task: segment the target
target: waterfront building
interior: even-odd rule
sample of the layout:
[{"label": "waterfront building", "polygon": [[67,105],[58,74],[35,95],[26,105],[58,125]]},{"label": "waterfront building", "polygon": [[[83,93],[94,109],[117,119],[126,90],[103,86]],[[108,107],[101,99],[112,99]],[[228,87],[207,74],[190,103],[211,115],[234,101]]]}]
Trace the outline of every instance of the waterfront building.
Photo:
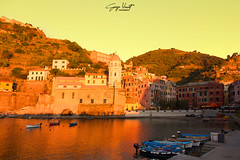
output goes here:
[{"label": "waterfront building", "polygon": [[158,101],[162,99],[165,99],[165,81],[160,79],[153,79],[147,80],[149,79],[145,79],[139,83],[138,86],[138,100],[142,106],[148,109],[153,106],[157,106]]},{"label": "waterfront building", "polygon": [[90,58],[92,61],[92,62],[96,63],[101,62],[105,62],[103,63],[109,64],[109,63],[111,60],[112,55],[107,54],[103,53],[93,50],[90,54]]},{"label": "waterfront building", "polygon": [[52,69],[55,69],[66,70],[68,66],[69,62],[68,60],[64,60],[58,59],[60,60],[53,60],[52,67]]},{"label": "waterfront building", "polygon": [[12,81],[8,81],[0,80],[0,91],[12,91],[13,83]]},{"label": "waterfront building", "polygon": [[190,83],[180,86],[176,87],[178,88],[178,92],[177,96],[178,100],[187,100],[189,103],[189,107],[192,108],[196,107],[200,108],[202,106],[207,106],[214,105],[219,107],[223,105],[223,94],[224,96],[223,89],[224,85],[216,81],[208,81],[206,82],[198,82]]},{"label": "waterfront building", "polygon": [[168,80],[164,81],[166,82],[166,92],[164,93],[166,93],[165,97],[166,101],[175,100],[176,100],[177,87],[175,82]]},{"label": "waterfront building", "polygon": [[232,104],[240,104],[240,80],[233,82],[229,85],[228,89],[229,97],[229,103]]},{"label": "waterfront building", "polygon": [[139,103],[137,99],[133,98],[131,98],[127,97],[126,100],[125,107],[125,111],[127,111],[140,110],[144,109],[142,105]]},{"label": "waterfront building", "polygon": [[29,70],[29,75],[27,76],[27,80],[32,81],[43,81],[48,79],[49,77],[49,72],[47,68],[45,69],[37,69]]},{"label": "waterfront building", "polygon": [[124,113],[126,96],[125,94],[125,90],[121,88],[121,60],[117,55],[113,55],[110,62],[109,71],[109,81],[107,84],[107,76],[103,74],[90,73],[86,73],[85,77],[55,77],[53,80],[52,96],[54,97],[54,101],[53,106],[55,115],[62,112],[67,109],[72,111],[75,114],[103,115],[123,115]]}]

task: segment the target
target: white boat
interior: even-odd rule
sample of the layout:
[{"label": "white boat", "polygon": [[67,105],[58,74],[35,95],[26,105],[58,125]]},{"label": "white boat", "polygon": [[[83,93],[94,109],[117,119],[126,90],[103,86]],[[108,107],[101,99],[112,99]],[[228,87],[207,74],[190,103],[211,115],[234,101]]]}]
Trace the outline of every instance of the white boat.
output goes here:
[{"label": "white boat", "polygon": [[184,148],[192,148],[193,144],[193,141],[191,140],[183,140],[172,138],[166,138],[167,141],[176,142],[190,142],[185,144],[184,143]]},{"label": "white boat", "polygon": [[35,125],[26,125],[26,128],[41,128],[42,123]]},{"label": "white boat", "polygon": [[176,139],[183,140],[189,140],[193,142],[192,145],[193,146],[198,146],[196,147],[200,146],[200,140],[195,138],[178,138]]}]

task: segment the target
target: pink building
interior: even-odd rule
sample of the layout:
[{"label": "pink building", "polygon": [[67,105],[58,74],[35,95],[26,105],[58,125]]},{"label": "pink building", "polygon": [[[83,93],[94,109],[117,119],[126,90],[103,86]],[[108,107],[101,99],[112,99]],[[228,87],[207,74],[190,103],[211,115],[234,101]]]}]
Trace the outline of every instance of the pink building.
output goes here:
[{"label": "pink building", "polygon": [[229,103],[232,104],[240,104],[240,80],[239,80],[237,81],[236,81],[230,84],[228,88],[229,96]]},{"label": "pink building", "polygon": [[103,62],[109,64],[111,60],[112,55],[107,54],[103,53],[93,50],[90,55],[90,59],[95,63],[99,62]]}]

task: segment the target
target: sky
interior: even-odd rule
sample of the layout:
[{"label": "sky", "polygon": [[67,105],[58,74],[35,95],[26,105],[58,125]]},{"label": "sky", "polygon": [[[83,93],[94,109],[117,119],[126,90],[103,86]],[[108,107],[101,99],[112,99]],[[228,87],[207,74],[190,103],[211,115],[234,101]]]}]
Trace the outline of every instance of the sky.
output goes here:
[{"label": "sky", "polygon": [[[200,52],[225,58],[235,52],[240,52],[240,11],[239,13],[240,0],[0,0],[0,16],[4,16],[8,18],[31,24],[43,30],[46,35],[51,38],[66,39],[77,42],[80,46],[89,50],[94,50],[109,54],[116,52],[120,57],[124,61],[134,56],[140,55],[152,50],[176,48],[185,51],[192,51],[196,50]],[[106,9],[106,5],[122,7],[122,3],[126,3],[127,6],[134,4],[129,11],[118,11]]]}]

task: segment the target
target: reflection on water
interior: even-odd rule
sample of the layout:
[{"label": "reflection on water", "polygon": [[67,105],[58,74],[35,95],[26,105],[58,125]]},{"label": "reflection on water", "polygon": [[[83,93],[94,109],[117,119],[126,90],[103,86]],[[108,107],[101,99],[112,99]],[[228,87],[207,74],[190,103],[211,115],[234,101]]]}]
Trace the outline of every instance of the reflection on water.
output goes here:
[{"label": "reflection on water", "polygon": [[[102,159],[106,160],[111,159],[134,159],[135,150],[133,146],[134,143],[140,143],[142,140],[155,139],[163,140],[162,139],[176,133],[177,130],[188,133],[206,134],[212,132],[220,132],[221,128],[228,129],[237,129],[232,122],[203,122],[199,120],[185,120],[163,119],[104,119],[82,120],[83,119],[75,120],[61,120],[60,126],[48,126],[48,120],[9,119],[5,118],[6,119],[0,119],[0,159],[8,160],[21,159],[52,159],[56,160],[61,159]],[[26,124],[38,124],[42,122],[42,128],[30,129],[26,129]],[[78,122],[78,126],[69,127],[69,122]]]}]

